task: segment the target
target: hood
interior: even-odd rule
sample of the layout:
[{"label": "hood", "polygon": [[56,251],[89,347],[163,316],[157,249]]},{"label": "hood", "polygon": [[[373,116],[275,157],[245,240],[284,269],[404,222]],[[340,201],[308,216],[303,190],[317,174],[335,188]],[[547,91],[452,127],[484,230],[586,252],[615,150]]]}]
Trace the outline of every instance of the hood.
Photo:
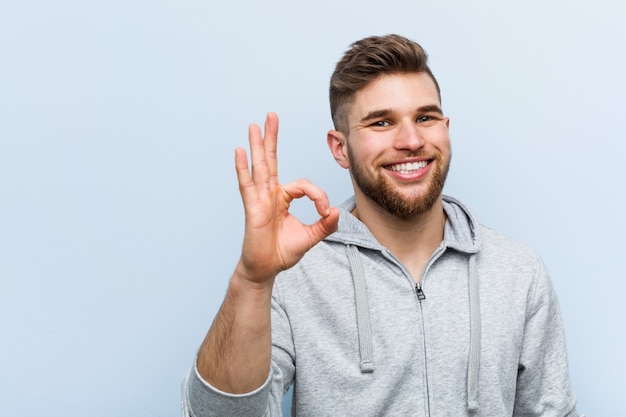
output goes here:
[{"label": "hood", "polygon": [[[479,224],[469,209],[460,202],[452,197],[443,195],[443,209],[447,216],[447,220],[444,232],[444,239],[442,243],[445,247],[469,254],[477,253],[480,249],[481,245],[479,233]],[[356,206],[355,198],[351,197],[339,206],[340,214],[338,230],[325,239],[370,249],[380,250],[385,249],[375,238],[365,224],[350,213]]]}]

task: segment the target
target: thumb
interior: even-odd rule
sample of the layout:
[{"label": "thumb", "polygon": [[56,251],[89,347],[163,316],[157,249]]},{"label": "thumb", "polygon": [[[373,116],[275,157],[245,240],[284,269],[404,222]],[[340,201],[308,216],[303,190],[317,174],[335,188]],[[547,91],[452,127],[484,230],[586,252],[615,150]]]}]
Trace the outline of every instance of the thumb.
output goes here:
[{"label": "thumb", "polygon": [[327,215],[322,217],[316,222],[310,226],[311,237],[314,239],[315,243],[320,241],[336,231],[338,229],[339,215],[339,210],[336,206],[332,208],[330,208]]}]

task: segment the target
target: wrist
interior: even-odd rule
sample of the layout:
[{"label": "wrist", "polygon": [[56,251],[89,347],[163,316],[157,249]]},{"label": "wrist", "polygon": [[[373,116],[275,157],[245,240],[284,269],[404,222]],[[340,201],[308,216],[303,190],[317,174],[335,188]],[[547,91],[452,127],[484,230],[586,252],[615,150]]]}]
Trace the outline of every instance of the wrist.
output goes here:
[{"label": "wrist", "polygon": [[271,294],[275,278],[275,273],[267,276],[260,276],[256,273],[252,273],[239,262],[231,278],[230,285],[230,289],[239,293],[243,292],[251,294],[257,294],[261,296]]}]

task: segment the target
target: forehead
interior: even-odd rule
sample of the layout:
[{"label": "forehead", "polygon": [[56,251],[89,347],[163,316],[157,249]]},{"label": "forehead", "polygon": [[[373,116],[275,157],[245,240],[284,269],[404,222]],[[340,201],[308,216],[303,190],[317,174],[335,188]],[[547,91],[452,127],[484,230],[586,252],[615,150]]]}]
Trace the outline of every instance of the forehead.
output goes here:
[{"label": "forehead", "polygon": [[428,105],[440,105],[439,97],[435,83],[429,75],[423,73],[404,73],[381,75],[355,94],[351,109],[348,118],[359,117],[376,110],[388,110],[400,112],[407,111],[414,111],[419,108]]}]

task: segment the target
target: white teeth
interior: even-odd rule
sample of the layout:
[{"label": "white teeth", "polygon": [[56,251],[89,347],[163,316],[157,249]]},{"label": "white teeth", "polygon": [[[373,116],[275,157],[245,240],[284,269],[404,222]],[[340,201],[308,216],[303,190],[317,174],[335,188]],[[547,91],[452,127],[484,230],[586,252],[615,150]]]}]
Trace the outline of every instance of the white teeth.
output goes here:
[{"label": "white teeth", "polygon": [[415,171],[419,170],[423,168],[427,165],[427,161],[418,161],[420,162],[405,163],[397,164],[389,166],[388,169],[396,172],[400,172],[402,174],[409,174]]}]

